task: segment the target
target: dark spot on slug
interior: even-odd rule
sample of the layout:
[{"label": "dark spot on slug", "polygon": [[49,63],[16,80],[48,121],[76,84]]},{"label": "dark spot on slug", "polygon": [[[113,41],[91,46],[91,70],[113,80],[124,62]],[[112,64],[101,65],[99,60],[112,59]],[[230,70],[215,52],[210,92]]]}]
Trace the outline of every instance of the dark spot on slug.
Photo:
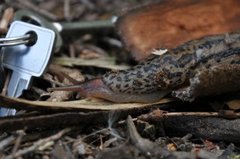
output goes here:
[{"label": "dark spot on slug", "polygon": [[112,80],[116,77],[113,75],[111,76],[110,76],[109,80]]},{"label": "dark spot on slug", "polygon": [[142,85],[142,82],[135,80],[133,81],[133,85],[140,86]]},{"label": "dark spot on slug", "polygon": [[204,67],[207,68],[209,68],[213,65],[209,64],[208,64]]},{"label": "dark spot on slug", "polygon": [[109,73],[107,73],[103,76],[106,78],[108,78],[110,76]]},{"label": "dark spot on slug", "polygon": [[182,80],[180,79],[179,78],[176,82],[176,84],[178,84],[182,83]]},{"label": "dark spot on slug", "polygon": [[121,70],[121,73],[126,74],[128,74],[128,71],[125,70]]},{"label": "dark spot on slug", "polygon": [[143,77],[142,74],[143,73],[139,70],[138,72],[137,70],[137,78],[139,78],[139,79]]},{"label": "dark spot on slug", "polygon": [[123,79],[119,76],[116,77],[118,78],[116,78],[118,82],[121,82],[122,80]]},{"label": "dark spot on slug", "polygon": [[141,69],[142,66],[141,65],[137,65],[136,68],[137,69]]},{"label": "dark spot on slug", "polygon": [[131,81],[130,77],[129,79],[125,79],[125,82],[130,82]]},{"label": "dark spot on slug", "polygon": [[148,84],[145,84],[145,88],[146,86],[147,88],[152,86]]},{"label": "dark spot on slug", "polygon": [[129,86],[129,84],[125,84],[124,87],[124,88],[128,88]]},{"label": "dark spot on slug", "polygon": [[117,83],[116,88],[120,89],[122,87],[120,86],[122,85],[118,84]]},{"label": "dark spot on slug", "polygon": [[194,57],[193,54],[188,54],[181,56],[182,57],[178,60],[179,62],[179,64],[178,65],[182,68],[187,64],[192,61]]},{"label": "dark spot on slug", "polygon": [[216,61],[217,63],[221,62],[221,58],[217,58]]},{"label": "dark spot on slug", "polygon": [[144,69],[143,70],[146,72],[147,72],[152,68],[150,66],[146,66],[142,68]]},{"label": "dark spot on slug", "polygon": [[133,92],[131,90],[127,90],[126,92],[127,94],[131,94]]}]

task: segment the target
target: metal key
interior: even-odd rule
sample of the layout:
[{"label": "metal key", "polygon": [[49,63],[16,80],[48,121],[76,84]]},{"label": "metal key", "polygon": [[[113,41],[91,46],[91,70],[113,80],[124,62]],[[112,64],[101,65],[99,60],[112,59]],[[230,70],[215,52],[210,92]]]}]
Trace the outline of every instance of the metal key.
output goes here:
[{"label": "metal key", "polygon": [[[3,66],[13,71],[12,73],[7,90],[7,95],[11,97],[19,97],[24,89],[28,89],[30,85],[33,76],[37,77],[42,75],[46,67],[49,62],[54,45],[55,39],[55,33],[51,30],[30,24],[24,22],[16,21],[11,24],[11,25],[7,34],[6,37],[13,37],[23,35],[28,33],[35,34],[36,38],[32,44],[26,45],[21,45],[10,47],[3,48]],[[15,109],[9,110],[11,111],[3,112],[7,110],[1,108],[2,115],[15,115]]]},{"label": "metal key", "polygon": [[116,16],[112,17],[112,19],[106,20],[89,21],[67,22],[51,22],[39,15],[31,11],[27,10],[18,10],[15,14],[14,20],[18,20],[34,24],[40,26],[48,28],[52,30],[56,33],[56,44],[55,48],[57,49],[61,47],[63,42],[62,37],[61,35],[65,35],[71,33],[75,34],[74,35],[91,31],[105,29],[109,29],[114,27],[114,23],[116,22],[117,18]]},{"label": "metal key", "polygon": [[[27,44],[32,41],[32,36],[29,34],[25,34],[25,35],[14,37],[8,37],[0,38],[0,51],[2,47],[16,46],[17,45]],[[2,53],[0,53],[0,92],[1,92],[4,86],[5,80],[5,75],[3,65],[2,58],[3,60],[2,56],[3,57]]]}]

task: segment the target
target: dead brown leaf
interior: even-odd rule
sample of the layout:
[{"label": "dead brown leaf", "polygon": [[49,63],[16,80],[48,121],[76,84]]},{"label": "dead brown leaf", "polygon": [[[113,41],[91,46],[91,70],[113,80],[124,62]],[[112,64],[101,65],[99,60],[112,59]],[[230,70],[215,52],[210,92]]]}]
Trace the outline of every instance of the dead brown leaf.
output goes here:
[{"label": "dead brown leaf", "polygon": [[236,0],[221,1],[215,0],[203,0],[199,1],[185,0],[172,0],[170,1],[163,1],[159,3],[154,3],[144,7],[135,9],[121,17],[117,24],[119,32],[126,46],[133,54],[136,60],[141,60],[150,55],[152,50],[156,48],[173,48],[184,42],[201,37],[205,35],[217,34],[221,33],[234,31],[240,29],[240,9],[239,11],[240,1]]},{"label": "dead brown leaf", "polygon": [[95,111],[99,110],[103,111],[118,110],[127,110],[140,108],[144,108],[155,105],[167,103],[174,101],[173,99],[169,99],[165,98],[160,100],[160,101],[153,103],[127,103],[123,104],[119,103],[113,103],[105,101],[94,99],[86,99],[73,101],[61,102],[56,102],[36,101],[31,101],[23,99],[7,97],[7,96],[0,95],[0,101],[2,106],[10,108],[23,109],[41,110],[43,111],[49,109],[55,110],[76,111]]},{"label": "dead brown leaf", "polygon": [[239,110],[240,108],[240,99],[236,99],[226,102],[227,106],[231,109],[235,110]]},{"label": "dead brown leaf", "polygon": [[129,66],[125,65],[118,65],[115,63],[115,59],[110,57],[104,57],[93,59],[89,59],[73,58],[62,57],[58,58],[54,58],[53,60],[53,64],[56,64],[64,66],[92,66],[96,67],[109,69],[116,70],[121,70],[129,68]]}]

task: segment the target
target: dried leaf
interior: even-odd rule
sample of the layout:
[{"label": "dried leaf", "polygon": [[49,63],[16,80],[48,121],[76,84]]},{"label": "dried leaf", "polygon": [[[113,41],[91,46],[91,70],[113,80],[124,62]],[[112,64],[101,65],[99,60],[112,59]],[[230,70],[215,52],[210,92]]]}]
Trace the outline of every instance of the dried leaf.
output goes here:
[{"label": "dried leaf", "polygon": [[88,59],[74,58],[70,58],[62,57],[60,58],[54,58],[53,60],[53,64],[57,64],[65,66],[92,66],[97,67],[110,69],[115,70],[121,70],[129,68],[129,66],[125,65],[118,65],[115,63],[115,59],[110,57],[103,57],[95,59]]},{"label": "dried leaf", "polygon": [[[85,80],[84,77],[79,70],[75,69],[65,68],[61,66],[57,65],[50,65],[48,72],[52,74],[52,75],[58,77],[56,78],[60,80],[57,82],[63,84],[63,86],[72,84],[76,84],[76,85],[84,81]],[[48,101],[64,101],[68,100],[73,96],[73,92],[65,91],[54,91],[50,93],[49,92],[50,98],[48,98]],[[50,79],[49,80],[50,82]]]},{"label": "dried leaf", "polygon": [[[143,111],[142,107],[130,109],[117,109],[115,112],[115,107],[113,107],[113,111],[95,111],[91,108],[91,112],[65,112],[69,109],[56,108],[56,110],[64,110],[64,112],[55,113],[47,114],[39,114],[41,113],[35,114],[28,114],[18,115],[13,117],[1,118],[0,123],[0,132],[11,131],[26,128],[31,130],[32,129],[40,128],[43,129],[51,128],[51,129],[63,127],[76,125],[84,127],[86,126],[98,124],[105,124],[110,121],[108,120],[113,120],[111,116],[114,111],[114,114],[115,114],[113,118],[120,119],[118,120],[126,118],[129,114],[133,114],[136,115],[142,113]],[[39,109],[43,111],[49,111],[49,109],[45,109],[46,107],[45,108],[34,105],[31,107],[31,103],[37,103],[39,102],[34,102],[22,100],[24,101],[28,103],[29,104],[17,102],[14,103],[14,101],[3,102],[3,105],[18,105],[19,107],[18,108],[24,105],[24,109],[32,108],[33,109]],[[73,110],[87,110],[85,109],[70,109]],[[100,109],[103,106],[99,105]],[[47,102],[49,103],[53,103],[54,105],[54,102]],[[112,108],[110,105],[109,110]],[[153,108],[149,106],[149,109],[150,109]],[[60,102],[63,103],[67,103],[65,102]],[[144,110],[148,110],[148,109],[144,109]],[[167,102],[166,98],[165,101]],[[0,98],[1,100],[1,95]],[[52,109],[54,108],[53,106]]]},{"label": "dried leaf", "polygon": [[240,27],[240,1],[234,0],[223,1],[213,0],[203,0],[199,1],[185,0],[171,0],[169,1],[164,1],[135,9],[121,17],[117,24],[119,32],[126,46],[133,54],[136,60],[142,60],[148,56],[154,48],[173,48],[184,42],[207,35],[228,32],[238,30]]},{"label": "dried leaf", "polygon": [[31,101],[23,99],[7,97],[7,96],[0,95],[0,101],[2,106],[10,108],[23,109],[44,110],[49,109],[60,110],[83,111],[87,111],[108,110],[126,110],[130,109],[143,108],[155,105],[167,103],[174,101],[173,99],[169,99],[165,98],[157,102],[153,103],[127,103],[123,104],[117,103],[113,103],[105,101],[94,99],[86,99],[74,101],[62,102],[55,102],[35,101]]},{"label": "dried leaf", "polygon": [[1,20],[0,23],[0,33],[3,34],[1,33],[6,33],[8,31],[8,27],[9,25],[12,21],[14,14],[14,9],[12,8],[8,8],[6,9],[5,9]]},{"label": "dried leaf", "polygon": [[240,108],[240,99],[236,99],[234,100],[233,100],[226,102],[227,106],[231,109],[235,110],[239,110]]}]

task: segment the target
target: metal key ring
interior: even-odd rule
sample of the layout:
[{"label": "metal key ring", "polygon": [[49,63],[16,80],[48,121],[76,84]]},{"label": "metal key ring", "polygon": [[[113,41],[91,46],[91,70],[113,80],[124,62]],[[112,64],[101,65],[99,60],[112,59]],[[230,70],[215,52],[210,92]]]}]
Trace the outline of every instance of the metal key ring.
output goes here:
[{"label": "metal key ring", "polygon": [[0,47],[14,46],[18,45],[25,44],[29,43],[31,39],[31,35],[30,34],[26,34],[24,35],[15,37],[1,38],[0,39]]}]

